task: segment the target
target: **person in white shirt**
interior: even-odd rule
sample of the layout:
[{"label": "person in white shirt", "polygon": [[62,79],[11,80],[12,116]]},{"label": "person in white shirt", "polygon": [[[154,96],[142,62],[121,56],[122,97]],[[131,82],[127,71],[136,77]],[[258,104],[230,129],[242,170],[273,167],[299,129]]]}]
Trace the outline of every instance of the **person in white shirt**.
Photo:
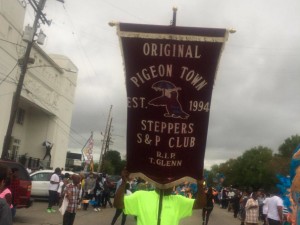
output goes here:
[{"label": "person in white shirt", "polygon": [[270,197],[269,194],[267,194],[265,199],[263,201],[263,206],[262,210],[263,218],[263,223],[264,221],[263,225],[266,225],[267,223],[267,219],[268,207],[267,203]]},{"label": "person in white shirt", "polygon": [[269,198],[267,202],[267,206],[268,210],[267,215],[269,225],[281,225],[283,221],[283,200],[279,197],[275,195],[270,198]]},{"label": "person in white shirt", "polygon": [[52,209],[53,204],[54,205],[58,198],[58,193],[57,191],[59,187],[60,182],[60,178],[61,170],[60,168],[56,168],[50,179],[50,182],[48,190],[49,190],[49,201],[47,211],[49,213],[56,212],[56,210]]}]

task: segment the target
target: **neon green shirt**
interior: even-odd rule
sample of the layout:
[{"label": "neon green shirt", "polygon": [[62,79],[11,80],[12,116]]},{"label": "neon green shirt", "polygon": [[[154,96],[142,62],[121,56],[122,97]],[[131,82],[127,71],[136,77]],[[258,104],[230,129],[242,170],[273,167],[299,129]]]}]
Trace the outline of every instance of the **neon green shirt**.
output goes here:
[{"label": "neon green shirt", "polygon": [[[159,194],[154,191],[137,191],[129,196],[124,196],[124,202],[125,206],[124,213],[137,216],[137,225],[157,225],[158,214],[159,200]],[[161,217],[161,225],[178,225],[181,219],[192,215],[192,211],[194,202],[194,199],[190,199],[183,196],[177,195],[171,195],[167,196],[164,196],[163,199]]]}]

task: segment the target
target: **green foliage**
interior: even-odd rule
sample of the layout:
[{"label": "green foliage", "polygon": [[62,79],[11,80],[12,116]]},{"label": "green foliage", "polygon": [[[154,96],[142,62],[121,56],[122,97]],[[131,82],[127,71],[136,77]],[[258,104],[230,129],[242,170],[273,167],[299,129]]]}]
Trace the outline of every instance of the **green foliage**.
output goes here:
[{"label": "green foliage", "polygon": [[267,191],[274,190],[278,181],[276,174],[289,175],[290,164],[293,152],[300,143],[300,135],[294,135],[285,140],[284,143],[279,146],[278,150],[278,154],[274,154],[271,148],[261,146],[255,147],[245,151],[242,155],[235,159],[231,159],[219,165],[213,165],[210,171],[206,171],[207,175],[207,182],[215,184],[214,179],[219,172],[225,175],[223,186],[229,186],[231,185],[243,189],[254,190],[260,188],[262,188]]},{"label": "green foliage", "polygon": [[121,159],[121,157],[120,152],[114,150],[110,150],[106,152],[103,157],[103,163],[101,172],[102,172],[113,175],[117,175],[121,174],[122,169],[125,167],[126,163],[126,161]]},{"label": "green foliage", "polygon": [[115,170],[112,163],[110,162],[112,161],[107,160],[103,160],[103,168],[102,172],[108,174],[115,174]]},{"label": "green foliage", "polygon": [[288,138],[286,139],[283,144],[281,144],[278,150],[279,154],[277,154],[281,157],[288,158],[290,159],[292,156],[293,152],[295,149],[300,143],[300,137],[299,135],[295,135]]},{"label": "green foliage", "polygon": [[225,178],[223,186],[229,186],[231,185],[243,189],[248,189],[253,190],[261,188],[268,190],[274,186],[275,186],[277,181],[275,175],[274,170],[270,167],[273,163],[273,159],[272,150],[269,148],[261,146],[258,146],[245,151],[242,156],[235,159],[231,159],[217,166],[212,167],[213,173],[216,173],[216,170],[224,174]]}]

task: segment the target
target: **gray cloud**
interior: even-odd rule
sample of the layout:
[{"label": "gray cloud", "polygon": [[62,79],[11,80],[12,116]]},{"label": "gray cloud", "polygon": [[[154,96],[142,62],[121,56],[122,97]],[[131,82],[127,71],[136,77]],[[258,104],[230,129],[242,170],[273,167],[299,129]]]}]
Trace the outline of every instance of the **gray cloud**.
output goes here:
[{"label": "gray cloud", "polygon": [[[124,78],[123,63],[115,28],[111,28],[107,25],[109,21],[114,20],[124,22],[168,25],[172,17],[172,6],[178,6],[177,25],[183,26],[227,28],[235,28],[237,33],[230,35],[221,59],[213,93],[210,118],[205,164],[207,168],[213,164],[222,162],[240,155],[246,150],[259,145],[269,147],[276,151],[280,144],[287,138],[299,132],[300,91],[298,87],[300,79],[299,51],[300,47],[300,15],[298,11],[300,2],[296,0],[286,2],[278,0],[268,0],[264,1],[256,0],[246,2],[237,0],[225,1],[171,0],[161,1],[155,0],[151,1],[141,0],[124,1],[120,0],[108,1],[101,1],[93,0],[85,2],[77,0],[67,0],[63,7],[60,3],[53,1],[48,1],[45,10],[47,16],[53,20],[52,26],[44,29],[48,39],[44,48],[47,52],[67,55],[79,68],[78,83],[73,114],[72,129],[78,132],[80,136],[71,132],[73,138],[70,142],[70,149],[81,149],[80,143],[84,144],[84,139],[89,137],[90,131],[94,131],[97,144],[95,151],[100,153],[101,137],[100,132],[104,132],[110,105],[113,105],[113,133],[114,143],[110,148],[122,151],[125,155],[126,141],[126,92]],[[32,24],[32,16],[28,13],[27,21]]]}]

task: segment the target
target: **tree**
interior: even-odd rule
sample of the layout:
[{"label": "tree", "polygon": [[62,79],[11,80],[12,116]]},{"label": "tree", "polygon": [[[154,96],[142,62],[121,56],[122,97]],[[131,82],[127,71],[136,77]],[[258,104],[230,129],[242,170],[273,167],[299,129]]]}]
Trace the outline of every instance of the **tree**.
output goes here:
[{"label": "tree", "polygon": [[284,143],[279,146],[278,150],[278,154],[273,154],[273,152],[270,148],[261,146],[255,147],[248,150],[243,153],[243,155],[235,159],[231,159],[219,165],[214,165],[208,173],[209,175],[208,179],[211,183],[212,178],[214,185],[218,185],[214,182],[216,174],[224,174],[225,178],[223,186],[227,186],[232,185],[238,187],[242,189],[248,188],[255,189],[262,188],[268,191],[276,189],[276,185],[279,181],[276,176],[276,175],[280,174],[284,176],[288,175],[290,171],[290,165],[293,152],[300,143],[300,135],[294,135],[285,140]]},{"label": "tree", "polygon": [[291,159],[292,157],[293,152],[295,149],[300,143],[300,136],[298,135],[294,135],[289,138],[286,139],[283,144],[280,145],[278,151],[279,152],[278,156]]},{"label": "tree", "polygon": [[223,172],[226,178],[223,185],[231,185],[236,186],[240,188],[247,188],[256,189],[260,188],[269,189],[271,185],[275,185],[276,177],[269,168],[270,163],[272,160],[272,150],[266,147],[258,146],[244,152],[242,156],[241,156],[236,159],[231,159],[224,163],[220,165],[220,171]]},{"label": "tree", "polygon": [[275,154],[273,160],[272,165],[275,170],[276,167],[276,171],[273,171],[277,174],[288,175],[290,171],[290,165],[293,153],[296,148],[300,143],[300,136],[298,135],[293,135],[285,140],[283,144],[280,145],[278,149],[278,154]]},{"label": "tree", "polygon": [[106,160],[104,159],[102,164],[102,168],[103,168],[101,172],[107,174],[114,174],[115,172],[115,170],[111,162],[112,161]]},{"label": "tree", "polygon": [[125,160],[121,160],[121,157],[120,152],[113,150],[109,150],[104,154],[103,159],[102,171],[100,172],[104,172],[106,173],[115,175],[116,174],[121,174],[122,169],[125,167],[126,163],[126,161]]}]

